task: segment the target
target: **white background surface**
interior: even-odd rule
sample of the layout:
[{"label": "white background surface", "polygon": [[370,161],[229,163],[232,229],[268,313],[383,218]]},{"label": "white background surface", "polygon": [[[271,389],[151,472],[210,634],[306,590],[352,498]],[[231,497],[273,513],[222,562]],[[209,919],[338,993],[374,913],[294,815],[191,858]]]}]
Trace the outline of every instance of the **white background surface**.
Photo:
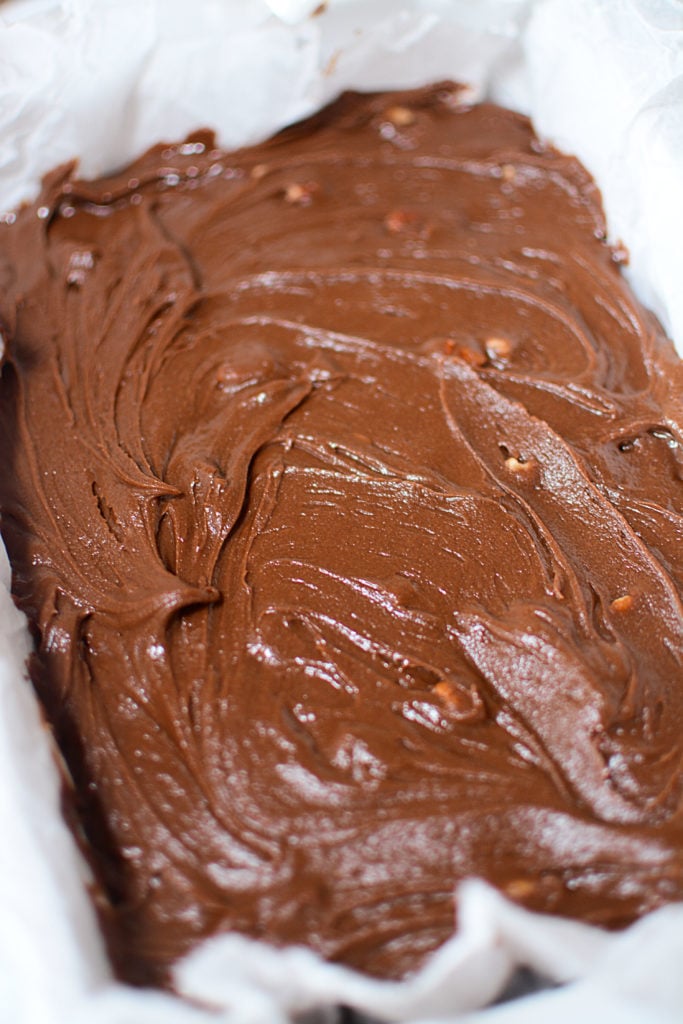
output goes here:
[{"label": "white background surface", "polygon": [[[59,162],[80,154],[83,174],[95,175],[124,164],[160,138],[177,139],[198,126],[214,126],[225,147],[255,140],[311,112],[346,87],[370,88],[412,85],[447,77],[471,83],[481,92],[533,115],[537,130],[584,161],[603,190],[611,236],[628,244],[634,286],[678,340],[683,340],[683,292],[679,251],[683,229],[683,6],[676,0],[333,0],[324,14],[312,18],[313,0],[23,0],[8,0],[0,6],[0,215],[36,192],[40,176]],[[342,1002],[397,1021],[461,1020],[471,1024],[533,1024],[537,1021],[664,1024],[683,1020],[683,906],[665,908],[618,936],[522,912],[479,883],[468,883],[461,896],[462,930],[414,980],[400,985],[376,982],[323,963],[306,950],[275,951],[231,935],[207,944],[179,967],[178,983],[185,992],[224,1008],[220,1018],[165,994],[136,992],[112,983],[83,882],[85,872],[59,814],[58,785],[47,735],[21,671],[28,641],[7,592],[8,568],[0,564],[0,993],[0,1022],[19,1024],[189,1024],[213,1021],[276,1024],[291,1012]],[[499,991],[516,963],[531,965],[550,978],[575,983],[534,997],[470,1014]]]}]

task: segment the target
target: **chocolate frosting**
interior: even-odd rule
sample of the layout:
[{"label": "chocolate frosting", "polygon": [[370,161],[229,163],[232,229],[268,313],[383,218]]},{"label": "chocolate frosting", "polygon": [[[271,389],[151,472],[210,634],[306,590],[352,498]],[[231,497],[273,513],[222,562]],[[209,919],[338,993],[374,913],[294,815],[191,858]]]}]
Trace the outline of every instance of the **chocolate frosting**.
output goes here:
[{"label": "chocolate frosting", "polygon": [[132,981],[164,983],[174,960],[205,937],[230,928],[278,943],[305,943],[329,958],[380,976],[402,976],[453,931],[455,885],[478,875],[532,908],[616,927],[683,893],[682,366],[655,320],[633,298],[616,265],[625,255],[607,246],[599,193],[580,163],[538,142],[526,118],[488,104],[469,107],[455,85],[400,94],[347,95],[322,113],[261,145],[226,154],[203,132],[180,145],[157,146],[119,174],[94,182],[78,181],[71,165],[52,174],[37,201],[0,226],[0,306],[7,349],[0,390],[2,529],[13,563],[14,592],[36,631],[32,676],[71,772],[82,840],[95,867],[102,921],[118,971]]}]

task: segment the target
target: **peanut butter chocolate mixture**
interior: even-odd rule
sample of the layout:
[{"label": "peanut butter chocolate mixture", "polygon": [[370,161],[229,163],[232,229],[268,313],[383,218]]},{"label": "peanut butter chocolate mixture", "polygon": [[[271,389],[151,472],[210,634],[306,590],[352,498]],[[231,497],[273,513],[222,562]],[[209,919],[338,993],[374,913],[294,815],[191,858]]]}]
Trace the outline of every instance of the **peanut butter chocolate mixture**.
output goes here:
[{"label": "peanut butter chocolate mixture", "polygon": [[30,671],[75,782],[72,800],[97,877],[102,923],[118,970],[129,981],[164,984],[173,961],[205,937],[230,928],[277,943],[300,943],[375,975],[397,977],[415,969],[453,930],[455,885],[479,875],[531,908],[616,927],[683,893],[683,608],[682,369],[670,343],[625,285],[608,244],[598,191],[579,163],[538,142],[525,118],[491,105],[466,106],[456,86],[443,85],[402,94],[348,95],[318,116],[258,146],[227,154],[205,132],[178,146],[158,146],[113,178],[85,183],[68,166],[50,176],[39,199],[0,228],[0,305],[7,347],[0,392],[2,533],[11,554],[16,598],[34,626],[37,647]]}]

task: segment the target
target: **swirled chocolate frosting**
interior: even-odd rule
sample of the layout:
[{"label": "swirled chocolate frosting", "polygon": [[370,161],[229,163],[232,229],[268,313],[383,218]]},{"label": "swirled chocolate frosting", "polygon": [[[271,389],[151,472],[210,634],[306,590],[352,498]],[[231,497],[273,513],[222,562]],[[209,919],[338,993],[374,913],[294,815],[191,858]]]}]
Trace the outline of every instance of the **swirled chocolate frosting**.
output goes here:
[{"label": "swirled chocolate frosting", "polygon": [[525,118],[491,105],[466,106],[457,87],[445,85],[400,94],[352,95],[261,145],[226,154],[203,132],[180,145],[156,147],[118,175],[87,183],[66,166],[47,179],[40,198],[0,227],[0,306],[7,346],[0,393],[2,531],[13,563],[14,593],[35,629],[32,676],[70,770],[82,840],[95,867],[104,932],[123,978],[164,984],[173,961],[203,938],[230,928],[277,943],[305,943],[327,957],[384,977],[413,971],[454,929],[454,889],[465,876],[480,876],[531,908],[616,927],[683,893],[683,528],[681,364],[657,323],[635,300],[617,267],[624,254],[607,246],[599,193],[580,163],[538,142]]}]

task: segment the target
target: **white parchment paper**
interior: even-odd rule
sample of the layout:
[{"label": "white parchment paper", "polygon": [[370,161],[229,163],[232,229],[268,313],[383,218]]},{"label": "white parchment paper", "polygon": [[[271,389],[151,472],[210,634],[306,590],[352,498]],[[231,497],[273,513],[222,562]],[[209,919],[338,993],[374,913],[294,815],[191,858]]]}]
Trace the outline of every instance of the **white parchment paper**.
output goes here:
[{"label": "white parchment paper", "polygon": [[[318,108],[342,89],[409,86],[448,77],[471,83],[476,91],[531,114],[539,131],[584,161],[603,191],[612,240],[623,240],[632,254],[630,274],[640,296],[658,313],[674,338],[683,341],[683,289],[679,281],[679,241],[683,236],[683,8],[678,0],[330,0],[319,13],[317,0],[7,0],[0,4],[0,218],[36,191],[41,174],[78,154],[84,175],[96,175],[126,163],[159,138],[175,139],[200,126],[214,127],[225,147],[256,140]],[[417,976],[401,984],[374,981],[321,960],[303,949],[277,951],[232,934],[210,941],[177,966],[177,987],[190,999],[129,989],[112,981],[86,890],[87,875],[59,811],[59,789],[50,739],[21,668],[29,646],[25,628],[8,595],[9,570],[0,551],[0,996],[0,1021],[15,1024],[277,1024],[317,1010],[333,1023],[335,1004],[345,1004],[380,1020],[485,1024],[593,1021],[626,1024],[670,1024],[683,1018],[683,906],[666,907],[618,935],[524,912],[478,881],[467,882],[460,893],[461,928]],[[519,964],[562,986],[481,1011],[500,993]]]}]

